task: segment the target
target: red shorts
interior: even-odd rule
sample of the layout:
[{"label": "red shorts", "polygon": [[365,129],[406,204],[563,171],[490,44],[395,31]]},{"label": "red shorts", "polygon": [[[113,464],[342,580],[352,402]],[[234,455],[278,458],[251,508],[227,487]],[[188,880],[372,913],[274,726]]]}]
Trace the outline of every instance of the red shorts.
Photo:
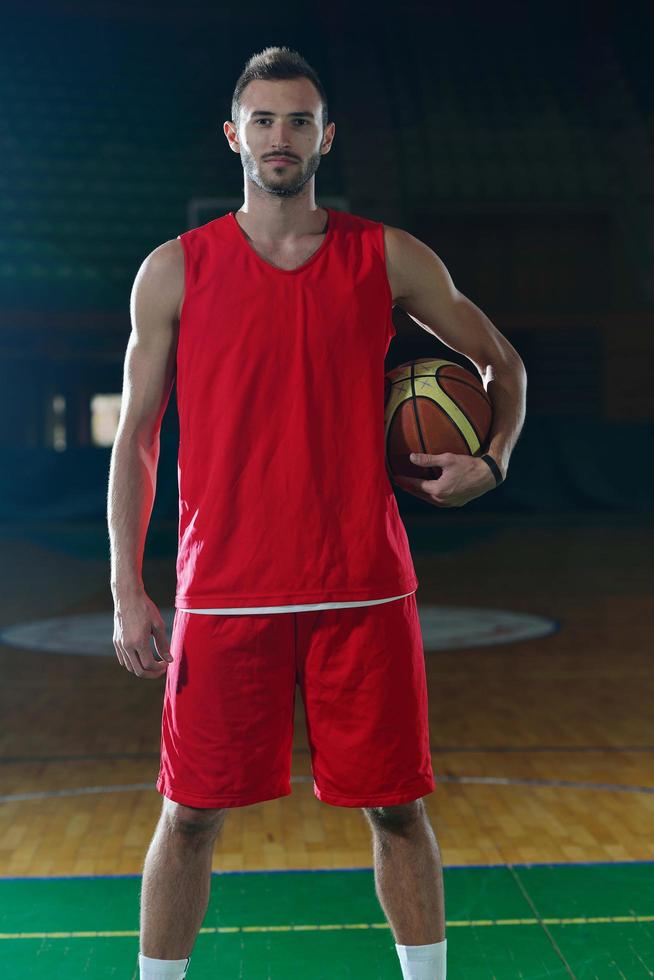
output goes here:
[{"label": "red shorts", "polygon": [[183,805],[202,808],[238,807],[290,795],[295,693],[299,684],[304,706],[316,798],[334,805],[356,807],[388,806],[413,801],[435,790],[430,750],[425,662],[416,598],[415,594],[376,605],[268,614],[198,614],[176,609],[171,642],[172,663],[168,666],[162,716],[161,763],[156,788],[164,796]]}]

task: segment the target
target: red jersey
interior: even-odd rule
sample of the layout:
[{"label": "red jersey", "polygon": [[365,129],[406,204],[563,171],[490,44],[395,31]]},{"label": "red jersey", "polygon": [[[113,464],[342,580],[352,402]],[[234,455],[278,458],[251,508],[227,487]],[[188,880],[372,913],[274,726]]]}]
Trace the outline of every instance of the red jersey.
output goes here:
[{"label": "red jersey", "polygon": [[178,236],[185,252],[185,292],[178,337],[176,387],[180,429],[178,464],[179,506],[176,607],[189,610],[261,607],[319,603],[325,606],[377,601],[415,591],[418,585],[406,533],[386,469],[384,454],[384,359],[393,334],[392,297],[386,270],[382,223],[329,208],[327,234],[317,251],[299,268],[284,271],[257,254],[232,212]]}]

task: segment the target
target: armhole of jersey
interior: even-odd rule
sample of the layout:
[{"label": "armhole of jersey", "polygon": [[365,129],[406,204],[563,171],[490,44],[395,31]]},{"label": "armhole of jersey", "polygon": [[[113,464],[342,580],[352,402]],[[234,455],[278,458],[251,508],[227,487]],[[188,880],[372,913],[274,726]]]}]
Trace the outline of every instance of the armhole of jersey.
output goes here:
[{"label": "armhole of jersey", "polygon": [[189,291],[189,267],[190,265],[187,250],[186,237],[186,233],[182,233],[176,237],[180,242],[182,246],[184,269],[184,297],[180,311],[179,318],[179,331],[181,334],[181,326],[184,312],[187,302]]},{"label": "armhole of jersey", "polygon": [[[177,236],[182,246],[184,261],[184,297],[177,327],[177,337],[175,383],[176,395],[179,415],[179,400],[181,396],[181,389],[184,384],[183,371],[180,371],[182,349],[185,343],[185,336],[186,332],[183,327],[189,296],[191,266],[187,233],[183,233]],[[180,442],[182,437],[182,418],[179,416],[180,426]]]},{"label": "armhole of jersey", "polygon": [[388,301],[388,307],[387,328],[389,340],[395,336],[397,331],[392,317],[393,303],[392,292],[388,275],[387,265],[386,250],[384,236],[384,223],[379,221],[380,250],[382,265],[383,276],[385,284]]}]

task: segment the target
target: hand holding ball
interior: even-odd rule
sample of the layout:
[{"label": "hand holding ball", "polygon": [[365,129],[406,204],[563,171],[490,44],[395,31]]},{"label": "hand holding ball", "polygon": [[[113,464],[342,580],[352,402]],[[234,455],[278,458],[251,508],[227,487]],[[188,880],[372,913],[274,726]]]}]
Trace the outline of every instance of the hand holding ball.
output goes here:
[{"label": "hand holding ball", "polygon": [[409,458],[411,453],[439,454],[444,453],[479,455],[484,449],[492,423],[492,403],[478,376],[457,363],[442,359],[420,358],[395,367],[385,375],[385,445],[386,467],[390,477],[401,476],[438,479],[442,471],[439,466],[427,467],[414,465]]}]

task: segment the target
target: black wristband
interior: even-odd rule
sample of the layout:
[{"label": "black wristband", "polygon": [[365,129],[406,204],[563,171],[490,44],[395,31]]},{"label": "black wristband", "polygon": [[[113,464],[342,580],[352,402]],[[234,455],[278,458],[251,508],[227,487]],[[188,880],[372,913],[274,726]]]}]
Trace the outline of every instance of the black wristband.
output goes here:
[{"label": "black wristband", "polygon": [[496,486],[503,482],[501,472],[494,459],[488,454],[483,454],[480,458],[486,462],[490,468],[495,478]]}]

